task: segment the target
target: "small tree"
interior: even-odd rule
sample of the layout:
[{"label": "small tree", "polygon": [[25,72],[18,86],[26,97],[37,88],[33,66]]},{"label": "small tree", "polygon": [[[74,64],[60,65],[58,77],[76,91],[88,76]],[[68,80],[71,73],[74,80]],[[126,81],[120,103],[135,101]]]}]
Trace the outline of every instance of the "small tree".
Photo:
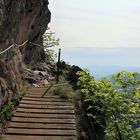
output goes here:
[{"label": "small tree", "polygon": [[[129,96],[130,92],[127,92],[127,84],[128,86],[131,82],[131,85],[137,85],[134,79],[135,74],[128,73],[124,72],[122,77],[121,74],[117,74],[113,77],[116,77],[116,82],[119,82],[120,86],[126,91],[120,90],[115,90],[112,83],[107,79],[106,78],[102,78],[102,79],[96,82],[92,76],[86,71],[80,71],[82,72],[78,72],[79,78],[78,84],[81,88],[82,93],[85,94],[85,98],[86,110],[87,114],[90,118],[93,124],[98,124],[104,128],[105,136],[105,140],[136,140],[140,139],[140,137],[139,133],[140,129],[135,126],[140,122],[139,120],[140,114],[139,100],[137,97],[139,95],[138,92],[136,97],[133,93],[133,98],[131,98],[132,96]],[[104,139],[103,137],[102,140]]]},{"label": "small tree", "polygon": [[55,49],[50,49],[50,48],[59,46],[59,38],[56,38],[55,33],[53,32],[49,29],[44,33],[43,38],[43,44],[46,56],[47,63],[48,62],[54,62],[57,56],[54,50]]},{"label": "small tree", "polygon": [[113,79],[115,80],[117,86],[119,86],[122,90],[130,93],[134,93],[137,89],[140,84],[140,79],[138,79],[139,73],[136,72],[132,73],[124,71],[122,71],[118,73],[113,75]]}]

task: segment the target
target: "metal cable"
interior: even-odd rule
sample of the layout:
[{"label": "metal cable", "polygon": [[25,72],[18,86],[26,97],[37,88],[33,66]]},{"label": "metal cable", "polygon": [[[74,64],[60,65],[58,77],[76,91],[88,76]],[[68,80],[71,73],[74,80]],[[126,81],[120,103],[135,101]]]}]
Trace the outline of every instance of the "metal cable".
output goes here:
[{"label": "metal cable", "polygon": [[45,47],[41,45],[36,43],[30,42],[29,41],[30,44],[35,45],[41,47]]},{"label": "metal cable", "polygon": [[20,47],[24,46],[28,41],[27,39],[23,44],[20,45],[15,43],[10,46],[1,52],[0,51],[0,55],[6,52],[11,49],[11,48],[15,46]]},{"label": "metal cable", "polygon": [[[0,51],[0,55],[6,52],[12,48],[13,46],[14,48],[14,45],[18,47],[21,47],[25,45],[28,41],[27,39],[23,44],[20,45],[15,43],[10,46],[1,52]],[[29,42],[30,44],[35,45],[41,47],[45,47],[41,45],[33,42]],[[48,46],[48,48],[49,48],[49,47]]]},{"label": "metal cable", "polygon": [[[30,44],[41,47],[45,47],[44,46],[33,42],[29,42]],[[46,47],[49,48],[53,46],[51,46]]]},{"label": "metal cable", "polygon": [[23,44],[19,45],[19,44],[14,43],[17,47],[21,47],[25,45],[28,41],[27,39]]},{"label": "metal cable", "polygon": [[6,52],[14,46],[14,44],[13,44],[6,49],[1,52],[0,51],[0,55]]}]

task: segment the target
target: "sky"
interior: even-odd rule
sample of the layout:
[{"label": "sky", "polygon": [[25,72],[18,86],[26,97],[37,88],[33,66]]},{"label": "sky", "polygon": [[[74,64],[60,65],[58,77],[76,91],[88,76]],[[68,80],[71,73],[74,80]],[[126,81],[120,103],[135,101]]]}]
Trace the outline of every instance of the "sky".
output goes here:
[{"label": "sky", "polygon": [[140,67],[140,6],[140,0],[80,0],[50,0],[49,8],[50,8],[52,15],[50,26],[51,30],[55,32],[57,37],[60,38],[60,45],[62,49],[62,58],[68,62],[85,67],[89,65],[102,65],[109,66],[113,65],[128,66]]}]

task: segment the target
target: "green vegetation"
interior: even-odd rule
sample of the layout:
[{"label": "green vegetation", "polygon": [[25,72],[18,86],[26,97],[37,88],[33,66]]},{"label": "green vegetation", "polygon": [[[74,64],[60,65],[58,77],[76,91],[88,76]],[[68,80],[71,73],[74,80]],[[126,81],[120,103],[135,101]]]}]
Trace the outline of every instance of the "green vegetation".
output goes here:
[{"label": "green vegetation", "polygon": [[136,72],[132,73],[124,71],[118,73],[114,75],[113,74],[113,78],[115,81],[117,86],[118,86],[125,92],[127,92],[132,93],[132,97],[134,92],[135,93],[136,92],[138,87],[139,87],[140,83],[140,79],[138,79],[139,73]]},{"label": "green vegetation", "polygon": [[[85,115],[85,113],[83,109],[81,97],[81,93],[78,89],[75,93],[74,97],[75,109],[76,120],[77,136],[77,140],[89,140],[88,137],[88,135],[87,128],[91,129],[91,127],[87,124],[89,123]],[[93,133],[92,131],[91,133]]]},{"label": "green vegetation", "polygon": [[77,89],[77,82],[79,77],[76,73],[79,71],[81,71],[83,70],[79,67],[74,65],[72,66],[71,66],[68,73],[67,74],[67,78],[72,85],[73,85],[74,89]]},{"label": "green vegetation", "polygon": [[140,128],[136,125],[140,123],[140,102],[139,97],[140,93],[138,88],[139,84],[139,80],[136,78],[138,74],[136,73],[129,73],[124,71],[114,75],[113,77],[115,81],[117,86],[119,85],[119,88],[115,88],[115,87],[107,78],[103,78],[98,81],[95,81],[94,79],[86,69],[85,71],[81,71],[77,73],[80,78],[79,77],[78,85],[81,89],[81,91],[84,97],[84,104],[85,110],[87,115],[90,120],[92,126],[94,126],[97,140],[139,140],[140,138]]},{"label": "green vegetation", "polygon": [[[74,102],[76,100],[79,100],[79,96],[76,91],[76,84],[79,76],[76,75],[76,74],[79,70],[83,70],[81,69],[77,66],[72,66],[68,64],[64,61],[61,61],[59,65],[60,69],[59,76],[59,81],[58,85],[54,86],[53,85],[52,91],[53,89],[52,93],[56,95],[58,95],[62,98],[69,98],[69,97],[73,98]],[[51,84],[54,85],[56,84],[56,81],[51,81]]]},{"label": "green vegetation", "polygon": [[14,96],[11,100],[12,101],[8,101],[1,110],[0,113],[0,123],[4,123],[6,121],[11,119],[12,115],[13,108],[19,104],[20,100],[21,100],[23,95],[24,95],[27,90],[27,88],[23,87],[25,88],[21,88],[18,90],[18,94]]},{"label": "green vegetation", "polygon": [[14,97],[13,98],[11,101],[13,105],[13,106],[17,106],[22,98],[20,95],[18,95]]},{"label": "green vegetation", "polygon": [[28,85],[24,86],[18,89],[18,91],[17,91],[19,96],[23,96],[27,91],[28,90],[28,86],[26,86]]},{"label": "green vegetation", "polygon": [[2,136],[0,135],[0,140],[7,140]]},{"label": "green vegetation", "polygon": [[59,95],[61,99],[62,98],[66,98],[64,99],[71,98],[73,96],[74,92],[72,88],[72,86],[67,83],[67,84],[62,85],[58,86],[60,85],[54,87],[53,92],[55,95]]},{"label": "green vegetation", "polygon": [[48,30],[44,33],[43,38],[43,44],[45,48],[58,46],[59,44],[59,40],[60,39],[56,38],[55,33],[50,30],[50,28],[48,28]]},{"label": "green vegetation", "polygon": [[11,114],[13,107],[13,106],[12,102],[9,101],[4,107],[1,111],[0,114],[0,123],[4,123],[5,121],[10,119],[12,116],[12,112]]},{"label": "green vegetation", "polygon": [[43,44],[45,53],[46,61],[47,62],[51,63],[49,62],[55,62],[57,56],[54,50],[52,49],[47,49],[50,48],[59,46],[59,40],[60,39],[56,38],[55,33],[54,33],[49,29],[44,33],[43,38]]},{"label": "green vegetation", "polygon": [[47,62],[55,62],[55,58],[56,60],[57,55],[54,50],[50,49],[45,51],[46,57]]}]

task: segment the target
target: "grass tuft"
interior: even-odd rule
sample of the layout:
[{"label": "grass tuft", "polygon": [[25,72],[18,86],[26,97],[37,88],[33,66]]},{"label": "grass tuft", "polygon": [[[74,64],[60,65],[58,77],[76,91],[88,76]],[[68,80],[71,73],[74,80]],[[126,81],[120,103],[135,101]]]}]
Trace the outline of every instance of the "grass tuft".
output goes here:
[{"label": "grass tuft", "polygon": [[11,114],[13,107],[13,105],[11,101],[9,101],[4,107],[1,111],[0,114],[0,122],[2,123],[6,122],[4,121],[7,120],[11,119],[12,115],[12,112]]},{"label": "grass tuft", "polygon": [[66,85],[53,87],[53,93],[56,95],[60,96],[60,98],[67,99],[72,97],[74,93],[74,92],[71,85],[68,84]]}]

